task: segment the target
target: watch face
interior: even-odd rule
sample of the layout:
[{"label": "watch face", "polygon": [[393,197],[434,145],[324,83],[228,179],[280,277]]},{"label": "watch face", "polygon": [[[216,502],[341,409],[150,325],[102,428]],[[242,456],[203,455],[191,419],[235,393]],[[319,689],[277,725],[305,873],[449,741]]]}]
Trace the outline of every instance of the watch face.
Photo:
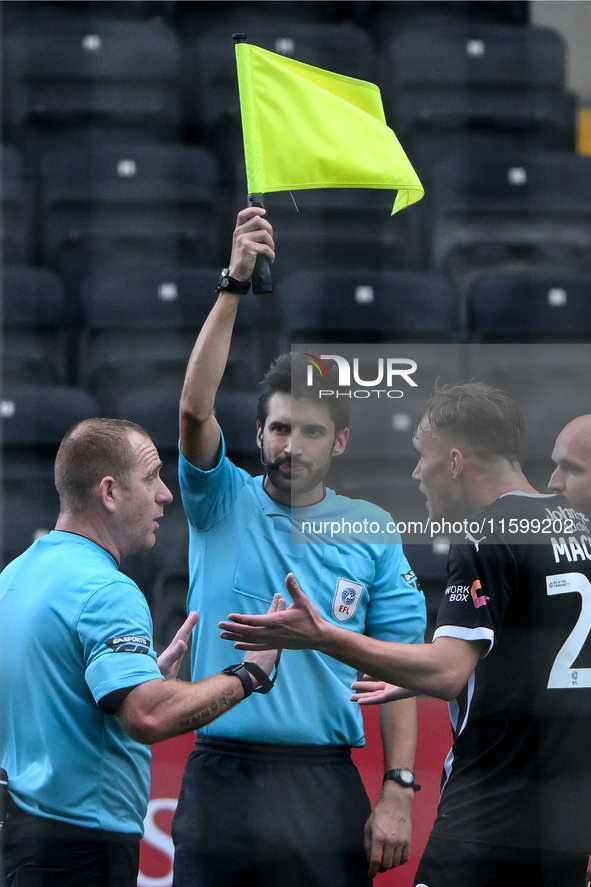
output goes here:
[{"label": "watch face", "polygon": [[402,781],[410,785],[414,782],[414,774],[410,770],[406,768],[401,768],[399,774],[399,776]]}]

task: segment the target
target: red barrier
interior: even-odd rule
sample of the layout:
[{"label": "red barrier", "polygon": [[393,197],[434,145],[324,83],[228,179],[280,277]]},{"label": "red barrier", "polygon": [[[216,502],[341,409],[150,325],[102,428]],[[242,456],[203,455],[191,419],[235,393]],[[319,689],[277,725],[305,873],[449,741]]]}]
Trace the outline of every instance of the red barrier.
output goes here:
[{"label": "red barrier", "polygon": [[[170,836],[170,828],[186,760],[193,745],[193,734],[154,745],[153,752],[151,800],[146,821],[146,833],[141,847],[139,887],[170,887],[172,880],[173,845]],[[414,873],[434,819],[438,799],[441,770],[451,743],[451,736],[446,703],[431,699],[419,699],[419,743],[415,771],[422,790],[415,795],[413,806],[413,849],[410,862],[399,869],[377,876],[374,883],[378,887],[412,887]],[[366,748],[353,751],[354,760],[360,771],[372,802],[379,796],[383,773],[383,763],[379,730],[379,707],[364,708],[364,715],[367,741]]]}]

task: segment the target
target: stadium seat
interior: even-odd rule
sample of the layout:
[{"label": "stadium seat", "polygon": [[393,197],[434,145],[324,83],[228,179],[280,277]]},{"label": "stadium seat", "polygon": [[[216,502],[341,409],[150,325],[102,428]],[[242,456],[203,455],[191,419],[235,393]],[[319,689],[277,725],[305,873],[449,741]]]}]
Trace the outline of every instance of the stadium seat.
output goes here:
[{"label": "stadium seat", "polygon": [[[303,268],[340,270],[372,267],[395,270],[412,270],[415,260],[410,237],[410,232],[416,204],[393,216],[391,212],[395,196],[395,191],[336,188],[275,193],[264,196],[269,220],[273,225],[274,236],[277,247],[276,275],[291,274]],[[243,191],[239,191],[237,204],[243,206]]]},{"label": "stadium seat", "polygon": [[60,122],[93,121],[119,125],[149,127],[165,136],[170,126],[178,127],[181,113],[179,93],[180,47],[174,31],[161,21],[133,21],[59,15],[50,19],[42,18],[40,24],[9,33],[6,43],[6,69],[8,73],[7,105],[7,125],[12,137],[17,139],[22,125],[28,121]]},{"label": "stadium seat", "polygon": [[543,136],[546,129],[557,131],[559,142],[552,147],[573,150],[576,106],[575,96],[565,92],[565,47],[561,36],[551,29],[502,25],[467,20],[456,24],[411,27],[398,34],[389,45],[384,76],[388,106],[393,124],[402,137],[413,129],[451,127],[480,126],[513,130],[536,130]]},{"label": "stadium seat", "polygon": [[449,283],[439,275],[415,272],[390,272],[358,267],[352,271],[298,272],[281,279],[277,289],[281,316],[281,349],[287,350],[290,341],[399,341],[453,341],[457,333],[458,319],[455,293]]},{"label": "stadium seat", "polygon": [[[85,279],[82,288],[83,329],[80,344],[79,376],[82,383],[96,394],[105,410],[111,410],[120,397],[136,389],[147,389],[170,385],[176,392],[174,399],[178,402],[188,359],[197,335],[216,299],[215,285],[220,269],[194,269],[149,268],[123,270],[103,276],[98,274]],[[265,318],[268,314],[260,299],[250,295],[243,299],[236,319],[235,332],[227,368],[222,384],[223,388],[241,391],[255,391],[262,369]]]},{"label": "stadium seat", "polygon": [[591,275],[557,272],[494,272],[477,276],[470,286],[467,296],[470,334],[473,341],[556,342],[560,341],[577,342],[591,342]]},{"label": "stadium seat", "polygon": [[[115,404],[115,413],[118,418],[124,418],[136,422],[146,428],[152,437],[158,449],[168,453],[176,453],[179,433],[179,405],[180,389],[173,386],[163,384],[157,388],[137,389],[121,397]],[[259,451],[256,442],[256,422],[258,398],[257,393],[219,391],[215,400],[214,412],[223,431],[228,453],[235,457],[246,456],[256,456],[255,463],[259,461],[258,456]]]},{"label": "stadium seat", "polygon": [[215,260],[217,253],[217,165],[211,154],[202,148],[170,145],[164,146],[133,145],[126,149],[98,146],[82,157],[62,152],[45,156],[43,161],[42,204],[42,247],[45,263],[76,279],[104,267],[160,265],[187,267],[202,266]]},{"label": "stadium seat", "polygon": [[68,429],[80,420],[97,416],[99,412],[96,400],[86,391],[65,386],[20,386],[4,386],[0,399],[0,418],[3,447],[2,535],[1,556],[4,563],[17,556],[39,536],[53,528],[59,511],[59,503],[53,480],[53,464],[58,445]]},{"label": "stadium seat", "polygon": [[431,267],[460,278],[497,267],[509,269],[561,267],[565,270],[582,271],[589,269],[591,241],[591,160],[585,157],[561,153],[536,152],[525,155],[514,154],[482,159],[478,157],[447,158],[434,167],[432,187],[433,206],[431,244]]},{"label": "stadium seat", "polygon": [[62,283],[59,278],[47,269],[28,266],[3,266],[1,279],[3,320],[2,377],[5,384],[65,384],[68,380],[67,340],[64,327],[65,321],[65,300]]},{"label": "stadium seat", "polygon": [[32,189],[25,173],[20,155],[13,147],[6,144],[0,144],[0,167],[2,187],[0,193],[0,237],[3,262],[13,264],[25,263],[31,259],[33,252],[32,240],[33,230],[32,218],[33,212],[33,200]]}]

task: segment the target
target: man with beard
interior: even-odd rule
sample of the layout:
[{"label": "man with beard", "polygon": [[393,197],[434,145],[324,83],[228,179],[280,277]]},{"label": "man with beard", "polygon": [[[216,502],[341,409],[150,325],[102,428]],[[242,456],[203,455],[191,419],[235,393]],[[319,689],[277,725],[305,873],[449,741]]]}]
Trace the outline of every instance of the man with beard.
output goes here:
[{"label": "man with beard", "polygon": [[[591,627],[591,536],[583,515],[573,511],[564,497],[539,495],[527,482],[517,461],[524,429],[522,412],[506,393],[474,381],[437,390],[423,409],[413,439],[420,459],[413,475],[427,499],[432,520],[468,520],[470,527],[465,543],[450,547],[448,580],[432,644],[408,646],[354,635],[325,622],[290,573],[286,583],[294,603],[283,613],[269,617],[234,614],[219,627],[239,648],[253,650],[278,645],[290,649],[316,649],[391,684],[370,684],[368,701],[383,702],[419,692],[449,700],[455,742],[445,763],[438,815],[415,878],[416,887],[579,887],[583,885],[591,839],[591,757],[586,746],[591,713],[591,671],[587,641]],[[560,469],[559,445],[554,453]]]},{"label": "man with beard", "polygon": [[[239,213],[229,270],[223,271],[218,286],[219,296],[199,336],[189,362],[180,405],[180,484],[190,528],[190,609],[197,608],[201,617],[193,638],[193,678],[227,658],[227,645],[217,637],[214,627],[231,609],[263,612],[294,561],[313,589],[314,599],[325,616],[348,630],[390,640],[420,642],[424,631],[424,601],[396,536],[393,544],[375,544],[370,538],[296,545],[292,540],[294,516],[301,522],[367,519],[385,525],[391,517],[375,506],[337,496],[322,483],[333,457],[344,451],[348,435],[348,397],[320,401],[318,388],[307,387],[307,364],[303,356],[282,355],[263,379],[257,422],[257,441],[265,474],[255,479],[226,459],[224,439],[212,410],[226,364],[239,297],[247,293],[257,254],[274,259],[272,230],[259,207]],[[407,861],[410,841],[410,803],[416,788],[412,774],[416,741],[416,709],[414,700],[401,700],[383,707],[382,723],[386,768],[392,771],[373,813],[349,750],[364,743],[361,713],[348,699],[354,671],[314,652],[286,654],[281,664],[281,678],[272,696],[246,717],[233,718],[220,729],[199,729],[195,748],[188,762],[174,823],[175,887],[363,887],[375,873]],[[400,778],[401,767],[411,773],[409,782]]]}]

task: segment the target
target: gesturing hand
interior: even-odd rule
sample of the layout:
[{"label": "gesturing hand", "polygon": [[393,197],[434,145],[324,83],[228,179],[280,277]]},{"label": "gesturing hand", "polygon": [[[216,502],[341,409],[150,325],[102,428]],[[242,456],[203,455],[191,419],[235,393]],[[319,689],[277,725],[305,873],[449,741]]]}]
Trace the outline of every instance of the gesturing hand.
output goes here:
[{"label": "gesturing hand", "polygon": [[157,663],[162,674],[166,680],[176,680],[182,660],[188,648],[188,643],[191,633],[199,618],[197,612],[192,611],[189,615],[174,637],[170,644],[162,653],[158,658]]},{"label": "gesturing hand", "polygon": [[[274,668],[278,664],[280,656],[280,650],[274,649],[256,652],[252,651],[246,652],[242,662],[251,662],[263,669],[268,676],[270,676]],[[286,610],[287,604],[280,594],[276,593],[267,612],[268,614]]]},{"label": "gesturing hand", "polygon": [[230,614],[227,621],[219,622],[222,638],[235,641],[235,648],[243,650],[270,650],[279,648],[294,649],[315,649],[321,638],[324,621],[318,611],[301,590],[293,574],[289,573],[286,578],[286,588],[292,599],[292,604],[286,609],[269,612],[265,615]]},{"label": "gesturing hand", "polygon": [[351,688],[354,692],[350,699],[352,701],[357,702],[361,705],[369,705],[382,704],[388,702],[412,697],[416,694],[398,686],[381,681],[377,681],[368,675],[364,675],[363,680],[359,680],[352,683]]}]

